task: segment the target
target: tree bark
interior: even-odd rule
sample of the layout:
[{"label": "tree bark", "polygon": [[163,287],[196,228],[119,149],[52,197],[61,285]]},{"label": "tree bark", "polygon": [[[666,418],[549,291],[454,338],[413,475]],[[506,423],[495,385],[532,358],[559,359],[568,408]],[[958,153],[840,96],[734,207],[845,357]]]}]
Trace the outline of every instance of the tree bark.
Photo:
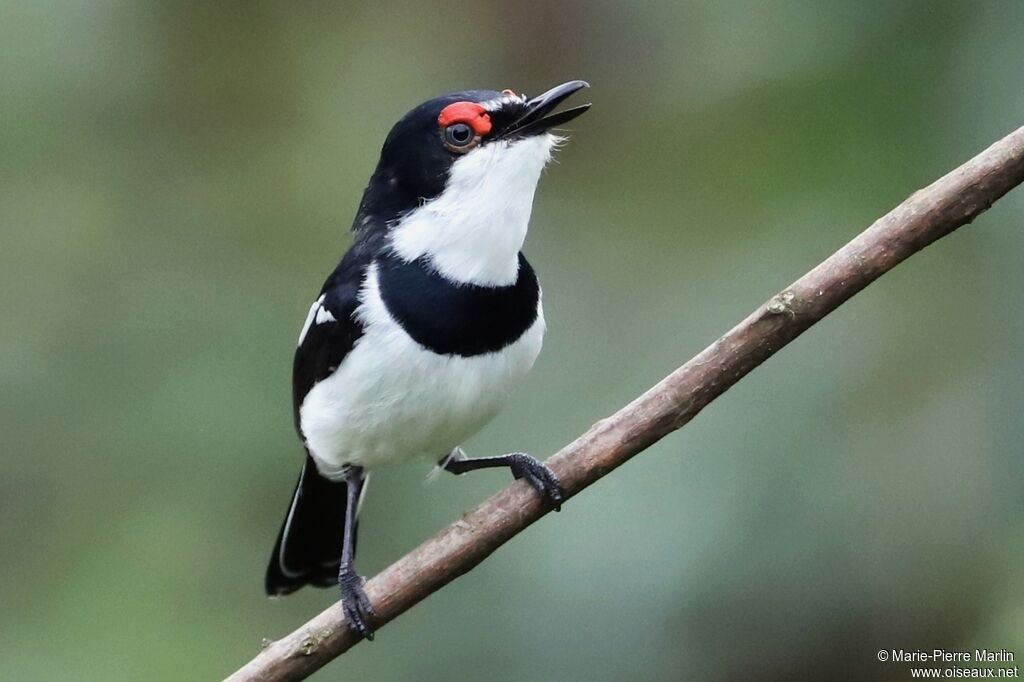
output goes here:
[{"label": "tree bark", "polygon": [[[692,420],[704,407],[773,354],[877,278],[924,247],[969,222],[1024,180],[1024,128],[1020,128],[924,189],[919,190],[807,274],[770,299],[714,343],[615,414],[597,423],[546,462],[562,480],[567,496],[574,495],[662,438]],[[378,615],[371,625],[379,628],[484,560],[496,549],[546,513],[534,490],[521,480],[495,494],[368,582],[366,588]],[[267,645],[252,661],[226,679],[233,681],[301,680],[359,642],[359,637],[346,628],[340,606],[336,603],[291,634]]]}]

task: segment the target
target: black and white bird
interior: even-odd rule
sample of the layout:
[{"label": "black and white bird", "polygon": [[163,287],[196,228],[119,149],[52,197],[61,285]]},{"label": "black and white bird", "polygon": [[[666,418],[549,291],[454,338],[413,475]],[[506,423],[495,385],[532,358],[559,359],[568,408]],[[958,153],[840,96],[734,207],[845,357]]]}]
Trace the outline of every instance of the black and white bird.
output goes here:
[{"label": "black and white bird", "polygon": [[546,466],[524,453],[468,459],[459,446],[498,413],[537,359],[545,329],[538,279],[522,253],[539,175],[561,139],[551,130],[583,113],[590,104],[552,114],[562,101],[588,84],[577,79],[532,98],[506,91],[466,91],[431,99],[409,112],[390,131],[353,223],[354,243],[324,284],[301,328],[293,369],[294,421],[308,453],[267,569],[266,592],[282,596],[306,585],[339,586],[346,620],[357,633],[372,639],[372,608],[353,565],[358,511],[369,472],[381,465],[427,456],[455,475],[485,467],[509,467],[516,478],[524,478],[556,509],[564,496],[558,480]]}]

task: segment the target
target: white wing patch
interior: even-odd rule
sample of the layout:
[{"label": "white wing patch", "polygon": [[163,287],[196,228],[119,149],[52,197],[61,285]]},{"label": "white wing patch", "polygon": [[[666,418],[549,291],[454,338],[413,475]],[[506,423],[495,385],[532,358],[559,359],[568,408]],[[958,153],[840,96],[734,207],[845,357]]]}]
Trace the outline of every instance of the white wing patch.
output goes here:
[{"label": "white wing patch", "polygon": [[319,325],[328,322],[336,322],[337,320],[330,311],[325,308],[321,306],[317,311],[315,319],[315,323]]},{"label": "white wing patch", "polygon": [[298,345],[301,346],[310,328],[315,324],[321,324],[335,322],[337,321],[333,314],[322,305],[326,295],[321,295],[311,306],[306,318],[298,339]]}]

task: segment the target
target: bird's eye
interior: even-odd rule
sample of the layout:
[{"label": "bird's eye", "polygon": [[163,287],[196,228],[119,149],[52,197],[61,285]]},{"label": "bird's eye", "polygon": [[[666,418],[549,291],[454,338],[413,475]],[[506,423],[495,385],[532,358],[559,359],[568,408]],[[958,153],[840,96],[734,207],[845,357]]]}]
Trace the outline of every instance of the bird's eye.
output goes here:
[{"label": "bird's eye", "polygon": [[455,123],[448,126],[444,129],[443,135],[446,146],[453,151],[460,152],[466,152],[477,144],[479,140],[471,126],[465,123]]}]

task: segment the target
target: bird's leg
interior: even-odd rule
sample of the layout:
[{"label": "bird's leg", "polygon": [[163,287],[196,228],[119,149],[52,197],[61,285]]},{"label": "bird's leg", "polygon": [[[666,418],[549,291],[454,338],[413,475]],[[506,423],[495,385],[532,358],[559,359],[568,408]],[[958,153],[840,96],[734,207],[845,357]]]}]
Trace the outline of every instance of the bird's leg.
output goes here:
[{"label": "bird's leg", "polygon": [[564,498],[564,492],[556,475],[544,464],[528,454],[517,452],[499,456],[479,458],[468,458],[461,448],[455,448],[450,454],[439,462],[439,466],[446,471],[459,475],[472,470],[497,467],[508,467],[516,479],[524,478],[540,494],[541,498],[558,511]]},{"label": "bird's leg", "polygon": [[356,540],[358,507],[365,480],[362,467],[350,467],[345,475],[347,493],[342,553],[339,567],[338,582],[341,593],[341,600],[346,622],[353,631],[369,640],[373,639],[374,633],[367,623],[368,619],[375,616],[372,605],[363,588],[364,578],[356,573],[354,566],[354,559]]}]

